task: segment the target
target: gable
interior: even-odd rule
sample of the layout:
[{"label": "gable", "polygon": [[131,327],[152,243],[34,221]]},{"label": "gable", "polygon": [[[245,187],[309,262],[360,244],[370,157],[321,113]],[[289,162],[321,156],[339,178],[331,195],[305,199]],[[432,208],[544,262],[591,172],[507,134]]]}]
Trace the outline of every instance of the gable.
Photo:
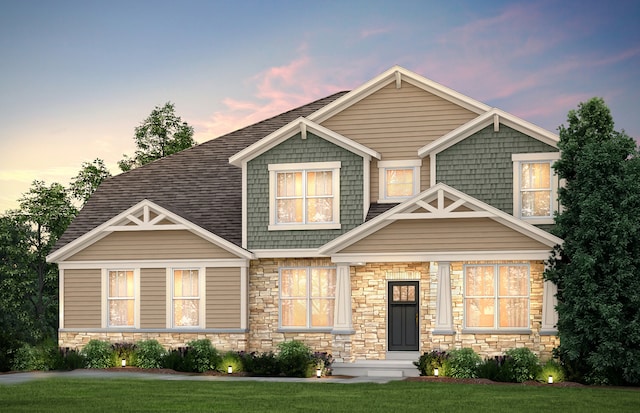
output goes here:
[{"label": "gable", "polygon": [[445,252],[454,253],[464,251],[536,251],[547,255],[553,246],[563,241],[548,233],[444,184],[440,183],[430,189],[374,218],[352,231],[324,245],[319,251],[324,254],[368,253],[373,254],[405,252]]},{"label": "gable", "polygon": [[384,159],[417,159],[417,150],[476,117],[476,113],[434,94],[419,88],[403,80],[399,89],[394,81],[368,96],[323,121],[322,125],[380,153]]},{"label": "gable", "polygon": [[511,251],[549,249],[545,245],[497,222],[489,218],[463,218],[461,219],[442,219],[438,220],[426,219],[407,219],[394,222],[378,231],[340,251],[340,253],[404,253],[437,252],[486,251],[496,251],[500,250]]},{"label": "gable", "polygon": [[88,261],[174,259],[228,259],[237,258],[237,256],[186,230],[158,230],[156,231],[117,231],[110,234],[66,259],[68,261]]},{"label": "gable", "polygon": [[186,259],[252,258],[252,254],[230,242],[210,233],[176,214],[148,200],[144,200],[117,215],[88,233],[47,256],[47,262],[59,262],[67,260],[78,261],[111,260]]}]

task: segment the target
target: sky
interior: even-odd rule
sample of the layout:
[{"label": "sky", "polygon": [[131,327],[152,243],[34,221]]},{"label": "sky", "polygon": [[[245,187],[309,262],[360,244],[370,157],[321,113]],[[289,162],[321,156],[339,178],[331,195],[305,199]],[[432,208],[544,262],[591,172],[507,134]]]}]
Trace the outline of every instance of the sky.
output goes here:
[{"label": "sky", "polygon": [[195,128],[195,140],[200,143],[338,91],[354,89],[396,64],[480,101],[513,114],[555,133],[566,121],[568,111],[592,97],[602,97],[610,108],[617,128],[640,141],[640,1],[545,0],[541,1],[457,0],[439,1],[315,0],[277,1],[121,0],[99,1],[0,0],[0,213],[18,206],[18,200],[36,180],[67,185],[85,163],[101,157],[114,175],[118,173],[117,161],[134,152],[134,129],[157,107],[173,101],[177,115]]}]

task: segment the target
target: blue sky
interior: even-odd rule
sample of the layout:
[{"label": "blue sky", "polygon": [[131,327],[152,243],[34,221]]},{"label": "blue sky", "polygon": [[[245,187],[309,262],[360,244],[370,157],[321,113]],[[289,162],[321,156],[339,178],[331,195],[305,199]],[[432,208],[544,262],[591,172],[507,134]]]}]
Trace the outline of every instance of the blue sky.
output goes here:
[{"label": "blue sky", "polygon": [[640,1],[605,2],[564,0],[532,1],[320,1],[160,1],[70,1],[0,0],[0,212],[13,207],[34,179],[67,184],[84,162],[100,157],[117,174],[117,161],[134,150],[133,130],[158,105],[173,101],[177,114],[194,127],[198,143],[340,90],[350,90],[397,64],[487,104],[505,110],[552,131],[566,121],[567,112],[594,95],[603,97],[612,111],[617,127],[640,139],[640,24]]}]

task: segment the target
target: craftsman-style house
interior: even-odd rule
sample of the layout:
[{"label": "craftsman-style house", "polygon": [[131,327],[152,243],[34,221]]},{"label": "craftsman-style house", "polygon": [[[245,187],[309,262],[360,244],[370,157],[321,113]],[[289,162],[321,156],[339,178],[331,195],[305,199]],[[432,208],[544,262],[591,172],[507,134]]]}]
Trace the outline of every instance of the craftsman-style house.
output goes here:
[{"label": "craftsman-style house", "polygon": [[559,156],[556,135],[515,116],[486,105],[400,67],[393,67],[353,91],[337,93],[104,181],[47,258],[60,266],[60,346],[80,347],[93,338],[129,343],[154,337],[169,349],[197,338],[209,338],[219,350],[269,351],[287,339],[300,339],[317,351],[329,351],[341,367],[368,366],[369,374],[377,374],[389,360],[417,360],[421,352],[470,346],[484,357],[525,345],[542,357],[549,357],[556,342],[555,286],[543,280],[544,260],[561,240],[548,232],[558,205],[556,199],[558,180],[551,166]]}]

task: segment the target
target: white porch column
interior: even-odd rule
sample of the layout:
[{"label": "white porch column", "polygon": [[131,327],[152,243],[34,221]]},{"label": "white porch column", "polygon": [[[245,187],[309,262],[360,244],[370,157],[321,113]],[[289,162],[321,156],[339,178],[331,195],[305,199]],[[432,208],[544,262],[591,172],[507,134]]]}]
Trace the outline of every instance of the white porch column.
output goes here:
[{"label": "white porch column", "polygon": [[544,281],[543,296],[542,323],[540,333],[542,335],[553,335],[557,334],[557,329],[558,315],[556,310],[557,300],[557,285],[550,281]]},{"label": "white porch column", "polygon": [[352,319],[351,294],[350,269],[349,265],[339,264],[337,267],[335,299],[334,310],[334,324],[332,334],[354,334]]},{"label": "white porch column", "polygon": [[435,328],[432,334],[454,334],[452,312],[452,299],[450,273],[450,262],[437,262],[438,272],[436,306],[436,319]]}]

